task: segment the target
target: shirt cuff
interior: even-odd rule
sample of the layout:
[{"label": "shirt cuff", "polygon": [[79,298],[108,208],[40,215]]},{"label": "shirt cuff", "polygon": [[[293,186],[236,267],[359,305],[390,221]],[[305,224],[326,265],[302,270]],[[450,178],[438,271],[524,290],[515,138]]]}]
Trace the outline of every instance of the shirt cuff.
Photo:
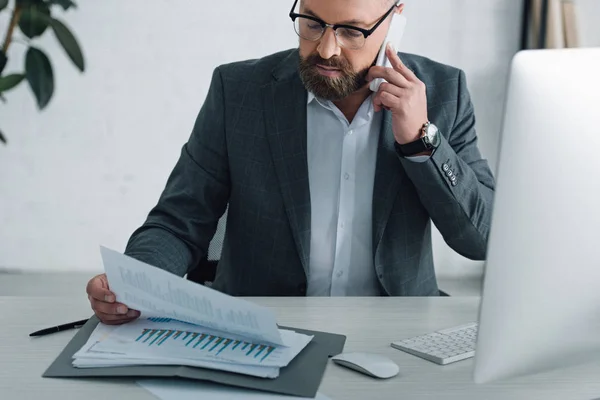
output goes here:
[{"label": "shirt cuff", "polygon": [[423,156],[423,155],[421,156],[408,156],[403,158],[406,158],[408,160],[413,161],[411,162],[422,163],[428,161],[431,157],[433,155],[427,155]]}]

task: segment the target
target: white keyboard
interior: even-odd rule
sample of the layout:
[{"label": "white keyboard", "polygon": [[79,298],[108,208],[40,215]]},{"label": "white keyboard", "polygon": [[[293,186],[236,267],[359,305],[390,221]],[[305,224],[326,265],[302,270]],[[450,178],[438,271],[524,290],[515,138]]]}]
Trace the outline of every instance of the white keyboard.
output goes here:
[{"label": "white keyboard", "polygon": [[391,343],[392,347],[441,365],[449,364],[458,361],[473,357],[475,353],[476,340],[478,327],[477,323],[471,323],[459,326]]}]

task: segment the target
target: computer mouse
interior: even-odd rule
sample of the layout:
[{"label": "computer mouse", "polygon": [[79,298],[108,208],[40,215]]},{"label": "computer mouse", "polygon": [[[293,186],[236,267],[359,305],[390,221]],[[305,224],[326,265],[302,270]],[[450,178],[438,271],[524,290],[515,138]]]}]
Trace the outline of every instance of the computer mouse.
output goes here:
[{"label": "computer mouse", "polygon": [[399,369],[398,365],[388,358],[377,354],[356,352],[351,353],[342,353],[332,357],[333,362],[343,366],[373,377],[383,379],[390,378],[397,375],[399,373]]}]

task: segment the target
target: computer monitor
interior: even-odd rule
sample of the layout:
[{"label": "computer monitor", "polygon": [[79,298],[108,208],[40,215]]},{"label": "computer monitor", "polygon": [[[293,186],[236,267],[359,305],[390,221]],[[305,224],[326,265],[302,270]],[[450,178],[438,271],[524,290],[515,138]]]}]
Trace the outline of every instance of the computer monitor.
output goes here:
[{"label": "computer monitor", "polygon": [[496,190],[480,310],[474,373],[475,382],[484,383],[600,359],[600,48],[588,49],[536,50],[518,53],[512,61],[500,146]]}]

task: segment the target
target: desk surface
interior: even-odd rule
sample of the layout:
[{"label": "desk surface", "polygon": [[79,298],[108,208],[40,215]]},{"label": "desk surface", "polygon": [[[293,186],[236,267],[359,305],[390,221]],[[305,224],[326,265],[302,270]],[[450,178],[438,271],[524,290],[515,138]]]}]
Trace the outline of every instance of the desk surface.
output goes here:
[{"label": "desk surface", "polygon": [[[473,320],[477,315],[478,299],[474,297],[457,298],[253,298],[249,300],[273,309],[282,324],[346,334],[347,340],[345,351],[370,351],[388,356],[400,365],[400,374],[389,380],[376,380],[331,363],[328,366],[320,390],[334,400],[349,399],[507,399],[576,399],[589,400],[600,396],[600,365],[579,366],[489,385],[477,385],[471,382],[473,359],[445,366],[440,366],[391,348],[388,343],[398,339],[460,324]],[[56,324],[88,317],[91,313],[85,294],[78,297],[55,297],[5,296],[0,298],[0,397],[4,399],[46,399],[83,398],[88,400],[117,398],[138,399],[153,399],[151,395],[131,381],[63,379],[40,378],[42,373],[74,335],[74,330],[37,338],[28,337],[29,332]]]}]

